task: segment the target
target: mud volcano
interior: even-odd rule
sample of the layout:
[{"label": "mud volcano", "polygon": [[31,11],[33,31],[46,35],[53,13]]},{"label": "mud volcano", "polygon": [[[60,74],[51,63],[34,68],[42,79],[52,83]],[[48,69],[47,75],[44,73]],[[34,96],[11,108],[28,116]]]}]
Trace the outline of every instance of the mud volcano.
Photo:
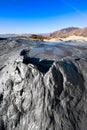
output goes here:
[{"label": "mud volcano", "polygon": [[7,53],[10,58],[1,66],[0,73],[0,130],[86,130],[87,128],[87,56],[87,46],[83,45],[84,46],[76,45],[78,46],[72,45],[65,45],[61,44],[53,45],[47,45],[43,43],[39,43],[32,48],[34,49],[29,49],[29,44],[26,50],[22,47],[16,50],[15,49],[15,53],[11,52]]}]

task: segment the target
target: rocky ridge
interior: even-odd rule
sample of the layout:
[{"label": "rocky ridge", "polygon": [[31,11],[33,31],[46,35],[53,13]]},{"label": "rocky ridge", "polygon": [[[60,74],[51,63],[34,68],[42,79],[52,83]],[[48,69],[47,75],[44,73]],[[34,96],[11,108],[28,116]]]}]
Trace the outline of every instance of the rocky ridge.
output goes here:
[{"label": "rocky ridge", "polygon": [[82,28],[72,27],[67,27],[69,28],[65,28],[54,32],[49,34],[48,37],[52,38],[57,37],[64,38],[74,35],[78,36],[82,36],[87,37],[87,27],[80,29]]},{"label": "rocky ridge", "polygon": [[47,39],[45,39],[45,41],[54,42],[79,42],[77,43],[81,42],[82,43],[87,42],[87,27],[80,29],[82,28],[72,27],[68,27],[70,28],[65,28],[54,32],[47,35]]}]

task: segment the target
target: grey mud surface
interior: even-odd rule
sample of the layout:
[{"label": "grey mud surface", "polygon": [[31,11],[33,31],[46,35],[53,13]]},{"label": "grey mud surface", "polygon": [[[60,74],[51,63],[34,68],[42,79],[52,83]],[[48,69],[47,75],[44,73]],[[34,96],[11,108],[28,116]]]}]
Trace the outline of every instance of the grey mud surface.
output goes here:
[{"label": "grey mud surface", "polygon": [[65,43],[59,44],[61,43],[48,43],[36,41],[31,41],[24,39],[7,39],[9,40],[0,41],[0,130],[86,130],[87,128],[87,45],[85,44]]}]

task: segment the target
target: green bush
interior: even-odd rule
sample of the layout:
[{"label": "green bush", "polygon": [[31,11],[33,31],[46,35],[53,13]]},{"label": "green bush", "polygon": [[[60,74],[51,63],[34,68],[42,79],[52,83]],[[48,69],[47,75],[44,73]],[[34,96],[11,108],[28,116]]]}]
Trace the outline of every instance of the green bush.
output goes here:
[{"label": "green bush", "polygon": [[29,38],[37,40],[39,40],[43,41],[44,39],[44,37],[40,35],[32,34]]}]

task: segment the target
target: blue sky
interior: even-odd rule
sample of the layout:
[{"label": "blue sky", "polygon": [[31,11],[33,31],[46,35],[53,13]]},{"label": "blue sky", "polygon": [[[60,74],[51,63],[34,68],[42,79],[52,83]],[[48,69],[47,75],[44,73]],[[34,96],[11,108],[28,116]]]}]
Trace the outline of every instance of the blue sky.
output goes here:
[{"label": "blue sky", "polygon": [[87,26],[87,0],[0,0],[0,33],[6,34],[7,33],[46,33],[50,32],[63,28],[72,26],[83,27]]}]

